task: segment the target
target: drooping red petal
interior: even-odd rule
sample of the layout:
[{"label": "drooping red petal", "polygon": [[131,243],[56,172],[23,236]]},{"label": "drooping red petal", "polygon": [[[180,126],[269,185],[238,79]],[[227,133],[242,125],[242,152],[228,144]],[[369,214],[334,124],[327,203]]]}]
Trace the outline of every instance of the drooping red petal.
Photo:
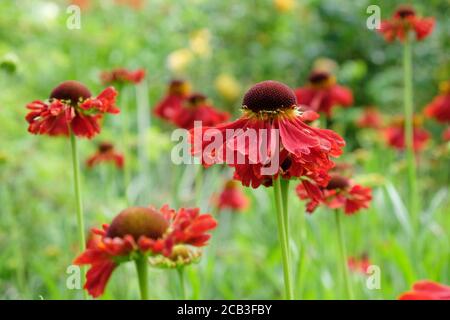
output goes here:
[{"label": "drooping red petal", "polygon": [[84,137],[90,139],[92,138],[101,131],[99,121],[101,118],[101,114],[93,115],[84,115],[78,112],[71,122],[71,127],[73,132],[75,136]]},{"label": "drooping red petal", "polygon": [[441,123],[450,123],[450,94],[443,94],[435,97],[430,104],[427,105],[424,110],[425,115],[431,118],[433,118],[437,121]]},{"label": "drooping red petal", "polygon": [[231,116],[228,113],[220,111],[211,106],[207,105],[202,105],[194,107],[186,107],[182,106],[175,111],[169,119],[176,125],[181,128],[190,129],[194,127],[194,122],[198,121],[204,126],[214,126],[224,122]]},{"label": "drooping red petal", "polygon": [[432,17],[428,17],[430,18],[415,18],[413,22],[413,27],[416,34],[416,37],[418,41],[422,40],[431,34],[434,28],[435,23],[435,19]]},{"label": "drooping red petal", "polygon": [[172,121],[173,117],[182,106],[183,102],[186,100],[186,96],[180,95],[170,94],[165,97],[158,103],[153,111],[154,115],[165,120]]},{"label": "drooping red petal", "polygon": [[86,275],[86,282],[84,287],[88,292],[91,296],[95,298],[103,294],[106,287],[108,281],[112,273],[117,266],[116,262],[110,261],[105,261],[93,264],[87,272]]},{"label": "drooping red petal", "polygon": [[240,211],[246,209],[249,203],[249,201],[238,185],[233,181],[228,181],[218,198],[216,204],[218,208],[222,210],[225,209],[230,209],[234,211]]}]

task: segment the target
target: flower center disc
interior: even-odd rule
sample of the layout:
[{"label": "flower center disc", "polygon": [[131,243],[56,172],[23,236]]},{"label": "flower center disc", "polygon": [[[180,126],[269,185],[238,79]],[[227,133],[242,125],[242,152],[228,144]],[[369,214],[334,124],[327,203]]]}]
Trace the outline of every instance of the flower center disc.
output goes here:
[{"label": "flower center disc", "polygon": [[411,16],[415,16],[415,12],[414,9],[408,6],[402,6],[397,9],[396,14],[399,17],[403,19]]},{"label": "flower center disc", "polygon": [[123,237],[130,234],[136,241],[142,236],[145,236],[152,239],[157,239],[161,237],[168,228],[169,224],[163,216],[153,208],[139,207],[131,207],[122,211],[119,215],[115,217],[108,229],[107,236],[111,238],[118,237]]},{"label": "flower center disc", "polygon": [[53,89],[50,95],[50,99],[57,99],[63,101],[69,101],[72,105],[76,105],[78,102],[83,101],[91,97],[92,95],[88,88],[80,82],[72,80],[63,82]]},{"label": "flower center disc", "polygon": [[255,112],[276,112],[277,110],[291,108],[297,104],[296,96],[290,87],[280,82],[268,80],[256,84],[248,90],[243,99],[243,107]]},{"label": "flower center disc", "polygon": [[323,71],[315,71],[310,74],[310,75],[308,79],[310,84],[314,87],[319,88],[326,88],[334,84],[336,79],[327,72]]},{"label": "flower center disc", "polygon": [[101,153],[106,153],[110,151],[114,148],[113,144],[108,142],[103,142],[99,144],[98,149]]},{"label": "flower center disc", "polygon": [[172,94],[181,96],[185,96],[189,93],[190,89],[190,87],[189,83],[183,80],[174,79],[176,80],[172,80],[169,85],[169,93]]},{"label": "flower center disc", "polygon": [[194,107],[202,105],[206,103],[206,96],[200,93],[194,93],[188,97],[188,105]]},{"label": "flower center disc", "polygon": [[339,189],[344,189],[348,187],[349,186],[349,182],[347,178],[340,176],[332,176],[326,188],[326,189],[330,190]]}]

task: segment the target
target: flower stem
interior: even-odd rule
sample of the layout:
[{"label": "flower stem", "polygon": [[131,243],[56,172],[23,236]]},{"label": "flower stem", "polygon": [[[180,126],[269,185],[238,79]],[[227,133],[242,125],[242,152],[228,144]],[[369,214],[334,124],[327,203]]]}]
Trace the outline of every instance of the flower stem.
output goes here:
[{"label": "flower stem", "polygon": [[342,227],[340,219],[341,213],[337,210],[335,210],[336,225],[337,229],[338,241],[340,256],[340,260],[346,291],[347,298],[351,300],[353,299],[353,295],[350,281],[347,263],[347,257],[345,244]]},{"label": "flower stem", "polygon": [[197,205],[201,207],[202,201],[203,181],[203,177],[204,171],[202,166],[199,166],[198,170],[195,177],[195,200]]},{"label": "flower stem", "polygon": [[146,257],[142,255],[135,260],[136,267],[138,278],[140,293],[141,300],[148,300],[148,274],[147,259]]},{"label": "flower stem", "polygon": [[121,122],[120,126],[122,138],[123,149],[122,151],[124,155],[125,159],[123,170],[123,185],[124,199],[127,206],[130,206],[130,200],[128,194],[128,188],[131,180],[130,173],[131,157],[131,153],[128,149],[129,125],[128,120],[129,122],[128,107],[127,109],[128,103],[128,94],[125,88],[121,87],[121,100],[120,104],[121,112]]},{"label": "flower stem", "polygon": [[281,190],[280,179],[273,179],[273,185],[275,206],[276,206],[278,230],[279,238],[282,254],[284,279],[285,289],[285,293],[286,299],[291,300],[293,299],[293,293],[291,285],[290,269],[288,249],[288,240],[286,237],[286,230],[284,218],[284,212],[282,203]]},{"label": "flower stem", "polygon": [[148,94],[147,85],[145,79],[141,83],[135,86],[136,96],[137,111],[136,113],[137,117],[138,137],[138,152],[139,166],[141,174],[141,177],[146,184],[149,172],[148,168],[149,164],[147,153],[147,149],[148,144],[147,133],[151,123],[150,114],[152,114],[147,111],[151,109],[150,108],[148,98]]},{"label": "flower stem", "polygon": [[416,171],[416,162],[414,150],[413,127],[414,108],[413,105],[412,60],[412,54],[411,43],[407,38],[403,46],[403,57],[404,79],[404,106],[405,128],[405,137],[406,151],[408,175],[409,191],[409,208],[411,219],[412,217],[415,226],[418,221],[417,220],[419,195],[418,195]]},{"label": "flower stem", "polygon": [[84,221],[82,199],[81,190],[79,157],[78,154],[77,141],[75,136],[72,132],[70,135],[73,169],[74,183],[74,187],[76,200],[77,216],[77,221],[79,230],[80,252],[84,251],[86,243],[85,239],[84,226]]},{"label": "flower stem", "polygon": [[289,180],[285,179],[281,179],[280,183],[281,189],[281,197],[283,208],[283,214],[285,230],[285,236],[287,240],[288,252],[288,256],[290,262],[290,242],[289,221],[289,204],[288,200],[289,186]]},{"label": "flower stem", "polygon": [[180,267],[176,269],[179,277],[181,292],[182,299],[185,300],[187,299],[185,284],[184,275],[184,267]]},{"label": "flower stem", "polygon": [[[84,227],[84,219],[82,199],[81,189],[80,174],[80,167],[78,151],[76,136],[71,131],[70,133],[71,151],[72,155],[73,173],[73,179],[76,202],[77,221],[79,232],[79,244],[80,252],[84,251],[86,247],[86,243]],[[86,268],[83,268],[83,276],[82,283],[84,283]],[[83,290],[84,297],[87,298],[87,293]]]}]

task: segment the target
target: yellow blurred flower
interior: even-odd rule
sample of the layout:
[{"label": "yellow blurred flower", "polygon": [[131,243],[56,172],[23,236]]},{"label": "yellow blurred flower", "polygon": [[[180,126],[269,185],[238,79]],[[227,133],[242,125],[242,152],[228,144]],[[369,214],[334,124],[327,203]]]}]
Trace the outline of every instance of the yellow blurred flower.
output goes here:
[{"label": "yellow blurred flower", "polygon": [[359,184],[366,186],[373,187],[377,187],[382,186],[384,185],[386,180],[384,176],[380,174],[376,173],[373,173],[369,174],[361,175],[355,178],[355,181]]},{"label": "yellow blurred flower", "polygon": [[292,10],[295,6],[296,2],[295,0],[273,0],[273,2],[277,11],[282,12],[288,12]]},{"label": "yellow blurred flower", "polygon": [[337,63],[333,60],[325,57],[320,57],[315,60],[313,64],[313,70],[318,71],[324,71],[333,74],[337,73],[336,72],[338,67]]},{"label": "yellow blurred flower", "polygon": [[446,80],[448,81],[444,81],[440,82],[439,86],[439,90],[442,94],[446,94],[450,93],[450,80]]},{"label": "yellow blurred flower", "polygon": [[48,245],[44,250],[44,252],[45,256],[50,257],[56,257],[60,255],[61,254],[61,250],[56,246],[54,245]]},{"label": "yellow blurred flower", "polygon": [[352,155],[356,162],[360,163],[364,163],[366,161],[370,158],[370,152],[364,149],[360,148],[353,151]]},{"label": "yellow blurred flower", "polygon": [[168,55],[167,60],[167,65],[169,69],[173,72],[178,73],[183,72],[189,65],[192,62],[193,58],[193,54],[191,50],[186,48],[182,48],[174,51]]},{"label": "yellow blurred flower", "polygon": [[201,57],[206,57],[210,56],[212,50],[210,45],[211,35],[210,31],[207,29],[200,29],[191,35],[189,40],[190,48],[192,52]]},{"label": "yellow blurred flower", "polygon": [[232,75],[228,74],[221,74],[216,78],[215,83],[215,85],[216,89],[221,96],[230,101],[236,100],[239,96],[241,91],[241,86],[240,84]]},{"label": "yellow blurred flower", "polygon": [[196,248],[189,247],[184,245],[178,245],[173,248],[172,254],[168,257],[160,255],[155,256],[150,258],[149,262],[151,266],[161,268],[179,268],[193,263],[197,263],[201,258],[202,252]]},{"label": "yellow blurred flower", "polygon": [[8,156],[4,153],[0,151],[0,165],[6,163],[8,159]]}]

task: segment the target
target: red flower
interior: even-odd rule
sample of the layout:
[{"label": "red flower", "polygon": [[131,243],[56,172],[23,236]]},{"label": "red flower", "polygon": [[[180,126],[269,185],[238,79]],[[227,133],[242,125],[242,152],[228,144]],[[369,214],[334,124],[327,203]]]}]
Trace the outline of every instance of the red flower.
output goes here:
[{"label": "red flower", "polygon": [[86,248],[94,248],[98,246],[102,240],[102,235],[97,233],[97,229],[95,228],[91,228],[89,232],[88,237],[86,241]]},{"label": "red flower", "polygon": [[349,257],[347,261],[348,267],[351,271],[367,274],[369,266],[372,264],[370,260],[369,259],[367,254],[364,254],[360,256],[362,257]]},{"label": "red flower", "polygon": [[448,127],[443,131],[442,136],[442,138],[445,142],[450,141],[450,127]]},{"label": "red flower", "polygon": [[334,76],[325,71],[313,71],[309,77],[309,84],[304,87],[296,88],[295,93],[299,105],[304,105],[315,112],[324,113],[327,117],[331,116],[332,107],[339,105],[344,107],[353,104],[353,95],[350,89],[336,84],[336,80]]},{"label": "red flower", "polygon": [[245,95],[243,102],[243,116],[238,120],[212,128],[203,128],[199,133],[196,127],[190,131],[193,155],[201,158],[203,164],[207,166],[217,163],[225,163],[235,169],[234,179],[241,181],[243,185],[255,188],[261,185],[270,186],[273,178],[282,177],[288,179],[292,177],[301,177],[307,183],[310,179],[322,185],[327,183],[328,176],[326,172],[333,167],[334,163],[330,160],[330,156],[339,156],[345,143],[343,139],[333,131],[311,127],[303,122],[310,119],[311,112],[301,113],[297,107],[295,93],[287,86],[277,81],[264,81],[253,86]]},{"label": "red flower", "polygon": [[416,40],[422,40],[432,33],[435,23],[435,19],[432,17],[425,18],[417,16],[415,11],[410,5],[401,5],[395,12],[391,19],[382,21],[379,32],[382,33],[386,41],[391,42],[398,38],[402,43],[406,38],[409,31],[413,31],[416,35]]},{"label": "red flower", "polygon": [[91,266],[87,273],[87,279],[84,287],[94,298],[103,294],[107,283],[113,271],[120,263],[136,259],[142,256],[151,256],[162,255],[168,257],[172,254],[173,247],[178,244],[184,244],[198,247],[206,245],[210,235],[205,232],[215,228],[218,223],[208,214],[200,214],[198,208],[190,209],[181,209],[177,212],[164,205],[160,210],[150,207],[132,207],[124,210],[112,220],[111,225],[104,225],[102,230],[95,230],[94,233],[101,236],[101,240],[90,241],[86,250],[74,260],[74,264]]},{"label": "red flower", "polygon": [[194,93],[187,98],[182,107],[177,110],[171,119],[174,124],[181,128],[190,129],[194,127],[194,121],[201,121],[202,126],[214,126],[222,123],[227,120],[230,116],[227,112],[223,112],[219,111],[208,103],[206,98],[207,97],[199,93]]},{"label": "red flower", "polygon": [[138,10],[142,9],[145,3],[144,0],[115,0],[116,4],[121,5],[127,6],[133,9]]},{"label": "red flower", "polygon": [[[405,138],[404,119],[401,117],[397,117],[391,124],[390,126],[385,129],[385,138],[388,145],[398,150],[404,150],[406,145],[405,142]],[[420,151],[424,148],[430,137],[430,134],[424,128],[420,127],[421,123],[421,119],[418,116],[414,117],[413,140],[414,149],[416,152]]]},{"label": "red flower", "polygon": [[310,200],[307,204],[307,212],[311,213],[316,209],[318,205],[323,204],[332,209],[342,209],[348,215],[353,214],[364,208],[368,208],[372,197],[370,188],[365,187],[355,184],[350,180],[342,176],[332,175],[326,187],[321,187],[320,190],[322,193],[321,197],[311,197],[309,190],[305,187],[304,183],[297,186],[296,191],[300,199],[305,200]]},{"label": "red flower", "polygon": [[140,69],[133,71],[123,68],[117,68],[110,71],[105,71],[101,73],[100,77],[103,84],[121,84],[132,83],[137,84],[141,82],[145,77],[145,69]]},{"label": "red flower", "polygon": [[248,199],[241,189],[237,182],[233,180],[228,180],[225,185],[224,188],[218,197],[216,205],[221,210],[225,209],[229,209],[233,211],[240,211],[244,210],[248,207],[249,203]]},{"label": "red flower", "polygon": [[113,87],[109,87],[102,91],[96,98],[92,98],[89,89],[79,82],[75,81],[66,81],[57,86],[51,93],[49,101],[45,102],[37,100],[30,103],[26,106],[30,111],[26,116],[26,120],[29,124],[28,131],[33,134],[44,134],[52,136],[69,135],[69,128],[77,136],[91,138],[98,134],[101,130],[99,121],[105,113],[117,114],[121,111],[115,106],[117,92]]},{"label": "red flower", "polygon": [[373,107],[368,107],[363,110],[363,112],[360,117],[357,121],[357,126],[361,128],[367,128],[378,129],[382,127],[382,119],[381,115],[377,109]]},{"label": "red flower", "polygon": [[115,164],[117,168],[122,169],[124,165],[124,156],[120,153],[115,150],[114,145],[108,142],[103,142],[99,144],[97,152],[87,159],[86,163],[87,167],[91,168],[101,163],[111,162]]},{"label": "red flower", "polygon": [[416,282],[413,286],[412,290],[403,294],[399,296],[398,300],[450,300],[450,287],[445,285],[441,284],[428,280],[423,280]]},{"label": "red flower", "polygon": [[446,81],[441,83],[440,88],[440,95],[436,96],[425,108],[424,112],[427,117],[433,118],[437,121],[441,123],[450,123],[450,81]]},{"label": "red flower", "polygon": [[174,80],[170,82],[167,94],[160,102],[158,102],[153,112],[158,117],[170,121],[173,117],[176,112],[181,108],[182,104],[187,98],[189,95],[190,90],[190,86],[188,82],[181,80]]}]

